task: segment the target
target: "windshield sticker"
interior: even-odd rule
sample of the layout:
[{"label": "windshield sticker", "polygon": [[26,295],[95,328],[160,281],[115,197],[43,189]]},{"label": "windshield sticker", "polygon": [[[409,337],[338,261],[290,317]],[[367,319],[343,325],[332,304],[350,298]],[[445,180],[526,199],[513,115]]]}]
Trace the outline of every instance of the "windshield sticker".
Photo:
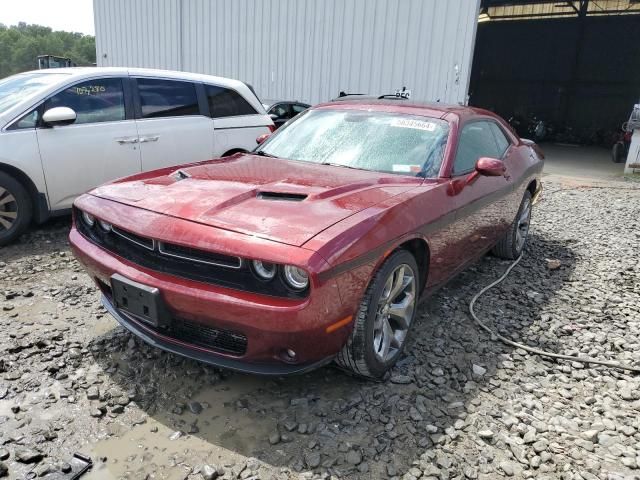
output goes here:
[{"label": "windshield sticker", "polygon": [[391,121],[391,126],[403,128],[408,128],[415,129],[432,132],[436,130],[437,125],[433,122],[412,119],[396,118]]},{"label": "windshield sticker", "polygon": [[409,173],[418,173],[422,170],[420,165],[411,165],[397,164],[393,164],[392,167],[392,171],[394,172]]}]

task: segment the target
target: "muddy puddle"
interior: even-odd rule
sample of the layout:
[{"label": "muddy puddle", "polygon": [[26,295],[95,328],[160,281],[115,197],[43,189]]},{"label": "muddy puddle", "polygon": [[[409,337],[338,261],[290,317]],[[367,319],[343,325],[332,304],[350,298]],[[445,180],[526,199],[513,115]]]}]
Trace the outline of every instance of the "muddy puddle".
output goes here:
[{"label": "muddy puddle", "polygon": [[[105,463],[100,462],[86,478],[96,480],[119,478],[144,478],[143,473],[155,472],[156,478],[171,479],[181,479],[192,469],[182,464],[194,465],[193,461],[199,459],[200,464],[208,463],[232,465],[251,455],[260,448],[276,426],[276,419],[254,413],[243,407],[245,396],[268,386],[271,381],[263,378],[239,375],[235,375],[225,383],[204,389],[190,400],[199,403],[203,408],[202,412],[196,415],[187,408],[181,415],[177,416],[162,412],[146,418],[146,422],[118,435],[99,442],[93,446],[93,458],[108,458]],[[197,428],[197,433],[187,434],[194,424]]]}]

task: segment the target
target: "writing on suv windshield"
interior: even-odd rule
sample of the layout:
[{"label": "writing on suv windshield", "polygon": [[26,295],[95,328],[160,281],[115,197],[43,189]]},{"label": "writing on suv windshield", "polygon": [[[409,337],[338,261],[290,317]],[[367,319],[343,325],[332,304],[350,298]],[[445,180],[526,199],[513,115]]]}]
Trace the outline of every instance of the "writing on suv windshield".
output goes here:
[{"label": "writing on suv windshield", "polygon": [[275,157],[389,173],[427,177],[438,177],[449,130],[447,123],[441,120],[422,116],[359,110],[311,110],[273,136],[259,148],[258,152]]}]

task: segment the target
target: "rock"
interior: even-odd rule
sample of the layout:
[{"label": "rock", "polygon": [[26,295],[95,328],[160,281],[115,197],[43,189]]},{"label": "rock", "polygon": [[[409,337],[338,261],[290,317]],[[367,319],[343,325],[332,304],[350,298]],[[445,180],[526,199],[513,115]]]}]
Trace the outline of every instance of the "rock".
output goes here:
[{"label": "rock", "polygon": [[360,464],[362,460],[362,456],[360,452],[356,450],[350,450],[347,454],[345,459],[349,464],[356,465]]},{"label": "rock", "polygon": [[94,386],[91,386],[87,391],[87,399],[92,400],[98,400],[100,395],[98,387]]},{"label": "rock", "polygon": [[8,450],[4,448],[0,448],[0,461],[8,459],[10,456],[10,454]]},{"label": "rock", "polygon": [[398,384],[410,384],[414,381],[409,376],[405,375],[394,375],[390,378],[391,383]]},{"label": "rock", "polygon": [[14,455],[15,460],[22,463],[36,463],[40,461],[44,456],[40,451],[30,448],[24,447],[20,447],[15,450]]},{"label": "rock", "polygon": [[311,469],[317,468],[320,465],[321,461],[321,457],[319,452],[315,451],[311,451],[311,452],[306,453],[304,459],[306,466]]},{"label": "rock", "polygon": [[201,473],[203,480],[214,480],[225,475],[225,469],[219,466],[206,464],[202,466]]},{"label": "rock", "polygon": [[560,268],[562,264],[560,260],[554,259],[546,259],[546,265],[549,270],[556,270]]},{"label": "rock", "polygon": [[0,478],[9,476],[8,475],[8,468],[6,464],[0,461]]},{"label": "rock", "polygon": [[478,431],[478,435],[481,439],[485,440],[489,440],[493,439],[494,435],[493,431],[489,429],[485,429]]},{"label": "rock", "polygon": [[275,445],[279,443],[281,439],[280,433],[277,430],[269,435],[269,442],[271,445]]},{"label": "rock", "polygon": [[594,429],[592,430],[585,431],[580,434],[582,438],[588,441],[592,442],[596,442],[597,440],[598,434],[601,433],[597,430]]},{"label": "rock", "polygon": [[473,374],[477,376],[483,376],[486,374],[487,370],[487,369],[481,366],[474,364],[473,363],[472,368]]},{"label": "rock", "polygon": [[185,434],[181,431],[175,431],[169,436],[169,440],[172,441],[176,440],[182,437]]},{"label": "rock", "polygon": [[195,401],[190,401],[187,406],[190,412],[196,415],[200,414],[203,410],[202,406],[199,402]]}]

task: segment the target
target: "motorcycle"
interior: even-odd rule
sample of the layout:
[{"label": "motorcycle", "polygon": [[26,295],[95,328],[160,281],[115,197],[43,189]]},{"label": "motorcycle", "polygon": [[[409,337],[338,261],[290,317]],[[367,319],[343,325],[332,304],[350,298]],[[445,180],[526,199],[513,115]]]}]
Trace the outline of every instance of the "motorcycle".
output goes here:
[{"label": "motorcycle", "polygon": [[616,140],[612,148],[612,161],[615,163],[622,163],[626,162],[630,147],[632,135],[632,131],[629,131],[627,121],[622,126],[621,130],[618,132]]}]

